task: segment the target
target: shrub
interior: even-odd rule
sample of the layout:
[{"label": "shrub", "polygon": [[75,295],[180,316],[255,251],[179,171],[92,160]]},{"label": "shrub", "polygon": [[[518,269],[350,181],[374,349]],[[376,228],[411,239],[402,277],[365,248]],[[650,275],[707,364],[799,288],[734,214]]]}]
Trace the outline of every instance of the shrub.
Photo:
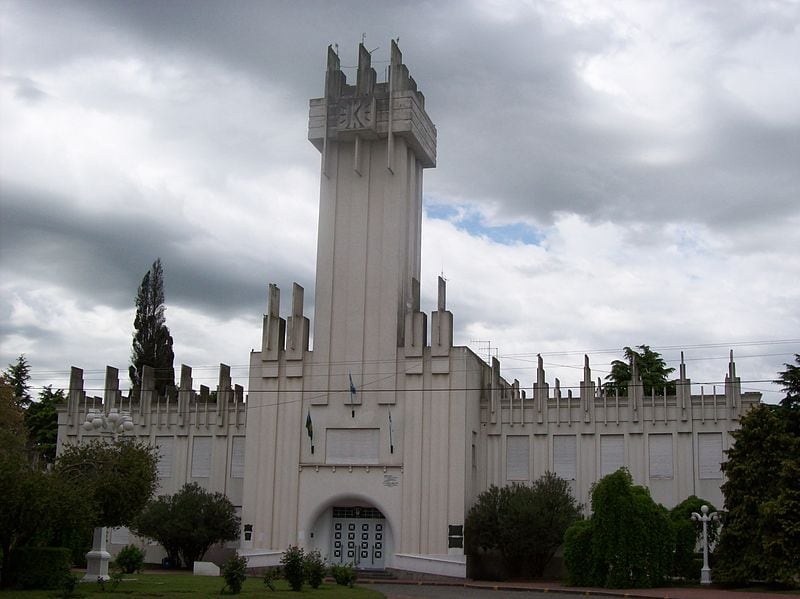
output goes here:
[{"label": "shrub", "polygon": [[236,540],[239,535],[240,520],[230,500],[221,493],[206,491],[194,482],[185,485],[175,494],[171,496],[166,495],[148,503],[136,520],[134,528],[139,535],[154,539],[164,547],[172,564],[182,563],[191,568],[195,560],[200,560],[214,543]]},{"label": "shrub", "polygon": [[223,564],[221,573],[225,580],[227,589],[233,594],[239,594],[246,578],[247,559],[242,556],[233,556]]},{"label": "shrub", "polygon": [[[674,545],[674,533],[666,509],[653,501],[646,488],[633,485],[630,473],[624,468],[599,480],[592,490],[593,514],[586,527],[573,528],[570,534],[570,545],[565,554],[569,580],[577,584],[610,588],[647,588],[663,584],[672,567],[672,556]],[[587,551],[587,545],[591,545],[591,551]]]},{"label": "shrub", "polygon": [[273,593],[276,589],[274,585],[274,582],[282,577],[282,573],[280,568],[275,567],[269,569],[264,573],[263,578],[263,582]]},{"label": "shrub", "polygon": [[129,544],[122,548],[117,555],[115,562],[122,572],[129,574],[141,571],[144,564],[144,551],[135,545]]},{"label": "shrub", "polygon": [[326,570],[326,565],[324,560],[318,550],[313,550],[305,555],[304,564],[304,573],[305,579],[313,589],[319,588],[325,576]]},{"label": "shrub", "polygon": [[61,592],[60,597],[67,599],[75,596],[75,591],[79,583],[80,579],[76,576],[69,572],[64,578],[61,585]]},{"label": "shrub", "polygon": [[591,559],[593,539],[593,526],[591,520],[582,520],[574,523],[565,533],[564,544],[564,561],[568,574],[567,579],[569,584],[577,586],[592,586],[596,578],[594,571],[595,560]]},{"label": "shrub", "polygon": [[41,547],[21,547],[12,551],[9,557],[9,565],[8,572],[3,572],[3,576],[7,578],[6,582],[10,585],[20,587],[24,589],[54,589],[63,588],[65,578],[70,574],[70,551],[65,548]]},{"label": "shrub", "polygon": [[572,496],[567,482],[549,471],[530,486],[516,483],[502,488],[493,486],[479,496],[476,503],[469,512],[465,521],[466,552],[472,556],[479,556],[481,551],[500,555],[508,575],[540,576],[562,542],[566,531],[571,524],[580,518],[581,507]]},{"label": "shrub", "polygon": [[330,573],[337,585],[352,587],[356,579],[356,570],[349,564],[336,564],[331,566]]},{"label": "shrub", "polygon": [[[97,582],[102,593],[109,592],[114,593],[123,580],[124,576],[124,572],[120,568],[115,568],[109,575],[109,579],[105,580],[100,577],[99,576]],[[108,589],[106,588],[108,584]]]},{"label": "shrub", "polygon": [[296,546],[291,546],[286,549],[281,559],[283,576],[289,584],[293,591],[301,591],[305,577],[305,570],[304,566],[305,558],[305,554],[303,549]]}]

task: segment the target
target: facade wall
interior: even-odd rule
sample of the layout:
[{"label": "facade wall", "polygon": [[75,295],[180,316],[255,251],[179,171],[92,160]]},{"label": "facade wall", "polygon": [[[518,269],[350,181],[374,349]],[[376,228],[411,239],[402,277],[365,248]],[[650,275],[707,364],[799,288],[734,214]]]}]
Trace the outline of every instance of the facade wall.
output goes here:
[{"label": "facade wall", "polygon": [[[295,283],[283,317],[279,288],[270,284],[260,350],[251,353],[247,403],[241,387],[231,385],[229,368],[222,366],[215,398],[206,387],[193,388],[190,368],[183,366],[178,392],[159,398],[154,393],[152,372],[146,369],[140,399],[121,398],[117,370],[108,368],[104,400],[87,398],[81,372],[74,368],[68,405],[59,415],[59,447],[92,436],[81,427],[89,407],[127,406],[136,422],[133,434],[161,448],[160,493],[173,493],[189,481],[226,494],[241,511],[243,529],[239,549],[253,567],[276,565],[284,548],[297,544],[331,558],[340,514],[368,512],[376,519],[381,515],[380,566],[464,578],[463,525],[468,509],[488,486],[532,482],[549,470],[569,480],[575,497],[588,506],[591,486],[603,475],[625,465],[637,483],[649,486],[654,499],[670,507],[693,493],[722,506],[720,462],[742,415],[761,395],[742,393],[731,357],[723,393],[694,396],[682,363],[675,395],[645,395],[635,370],[628,396],[604,393],[592,379],[588,357],[576,392],[547,384],[541,358],[529,397],[518,381],[504,380],[497,358],[487,364],[466,347],[453,347],[453,315],[447,310],[445,281],[440,277],[436,310],[429,316],[420,309],[422,170],[436,164],[436,130],[424,110],[424,101],[392,41],[389,82],[377,84],[368,51],[361,45],[355,85],[348,85],[336,55],[330,48],[324,97],[310,101],[308,138],[320,150],[322,163],[313,352],[310,345],[312,323],[304,315],[304,289]],[[116,541],[128,540],[123,531],[116,531]]]},{"label": "facade wall", "polygon": [[590,386],[590,373],[581,386],[584,397],[563,396],[559,386],[551,396],[541,370],[539,382],[534,384],[532,398],[524,398],[509,388],[493,411],[490,400],[482,403],[481,449],[486,467],[485,488],[492,484],[500,486],[514,482],[530,483],[549,471],[570,480],[574,495],[588,510],[592,485],[603,476],[623,466],[630,471],[635,483],[649,488],[654,499],[667,507],[672,507],[690,495],[697,495],[721,507],[723,499],[720,487],[723,481],[720,467],[742,414],[760,401],[760,393],[742,393],[732,360],[724,393],[689,395],[690,381],[684,378],[678,382],[679,394],[670,396],[662,394],[645,396],[640,387],[632,386],[630,397],[604,393],[596,386]]},{"label": "facade wall", "polygon": [[[196,483],[208,491],[224,493],[237,508],[241,509],[243,499],[245,434],[247,413],[241,385],[231,386],[229,367],[221,365],[216,397],[219,401],[212,401],[208,387],[192,390],[191,369],[183,365],[180,388],[173,396],[157,397],[153,389],[152,369],[146,367],[141,398],[132,400],[119,392],[119,374],[117,368],[107,367],[103,397],[91,397],[84,390],[83,371],[73,367],[67,405],[59,409],[57,451],[61,452],[65,445],[85,443],[97,439],[109,439],[109,435],[101,430],[85,430],[84,425],[89,410],[97,409],[107,414],[113,409],[127,411],[134,418],[134,429],[122,435],[157,447],[159,454],[157,495],[172,495],[187,483]],[[161,547],[147,540],[135,537],[125,528],[109,530],[108,549],[113,556],[126,544],[133,543],[145,549],[147,562],[159,562],[165,554]],[[228,553],[238,544],[229,544]],[[222,548],[214,548],[218,554]]]}]

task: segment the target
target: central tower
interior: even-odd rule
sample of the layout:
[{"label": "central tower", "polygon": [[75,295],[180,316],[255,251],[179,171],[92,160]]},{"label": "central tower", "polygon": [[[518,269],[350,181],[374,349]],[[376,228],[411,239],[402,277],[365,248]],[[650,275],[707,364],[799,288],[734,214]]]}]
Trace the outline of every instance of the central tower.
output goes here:
[{"label": "central tower", "polygon": [[310,100],[309,139],[322,153],[314,328],[314,351],[316,364],[332,364],[329,376],[338,381],[350,371],[364,377],[381,373],[381,364],[394,366],[398,348],[404,345],[405,314],[419,309],[423,168],[436,166],[436,130],[424,108],[424,98],[403,62],[399,47],[393,40],[387,82],[377,84],[370,53],[360,44],[355,86],[348,84],[337,54],[329,46],[324,98]]}]

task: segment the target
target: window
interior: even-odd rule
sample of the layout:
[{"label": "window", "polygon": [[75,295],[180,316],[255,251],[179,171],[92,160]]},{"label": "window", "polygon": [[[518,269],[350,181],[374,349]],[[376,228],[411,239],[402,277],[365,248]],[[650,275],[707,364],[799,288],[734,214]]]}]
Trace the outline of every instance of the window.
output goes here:
[{"label": "window", "polygon": [[191,478],[205,478],[210,477],[212,445],[212,437],[194,437],[193,441],[192,450]]},{"label": "window", "polygon": [[157,466],[157,473],[159,478],[170,478],[173,474],[174,450],[174,438],[170,436],[156,437],[155,443],[159,456]]},{"label": "window", "polygon": [[368,464],[377,464],[379,460],[379,452],[380,429],[326,429],[326,464],[347,464],[351,465]]},{"label": "window", "polygon": [[723,458],[722,453],[722,433],[698,433],[699,472],[699,479],[722,479],[721,463]]},{"label": "window", "polygon": [[649,477],[655,479],[669,479],[673,478],[673,440],[671,434],[650,434],[648,437],[649,455]]},{"label": "window", "polygon": [[600,440],[600,476],[602,477],[615,472],[625,466],[624,453],[624,435],[601,435]]},{"label": "window", "polygon": [[240,436],[232,438],[230,473],[231,478],[244,478],[245,452],[245,437]]},{"label": "window", "polygon": [[569,481],[577,480],[577,450],[576,437],[573,435],[557,435],[553,437],[553,470],[559,477]]},{"label": "window", "polygon": [[463,525],[448,525],[448,548],[463,548]]},{"label": "window", "polygon": [[530,479],[529,468],[529,452],[530,442],[528,436],[516,435],[506,437],[506,479],[511,481],[516,480],[526,481]]},{"label": "window", "polygon": [[130,543],[130,533],[128,528],[124,527],[118,527],[113,529],[112,527],[109,541],[111,544],[120,545],[126,545]]}]

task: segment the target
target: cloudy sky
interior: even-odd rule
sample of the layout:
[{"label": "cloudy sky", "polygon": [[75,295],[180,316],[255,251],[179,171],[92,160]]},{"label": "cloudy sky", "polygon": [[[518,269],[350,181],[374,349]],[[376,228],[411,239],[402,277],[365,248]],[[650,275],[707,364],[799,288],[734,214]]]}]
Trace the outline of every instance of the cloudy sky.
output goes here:
[{"label": "cloudy sky", "polygon": [[445,273],[458,343],[499,354],[504,376],[529,386],[535,377],[535,355],[542,353],[549,374],[568,386],[579,382],[584,352],[589,353],[596,376],[603,376],[624,345],[650,344],[673,365],[684,348],[690,377],[709,391],[724,378],[728,353],[733,348],[745,390],[760,390],[771,403],[782,397],[769,381],[800,349],[800,7],[797,1],[570,1],[382,2],[59,2],[1,0],[0,22],[0,359],[5,366],[23,352],[33,367],[34,385],[64,385],[71,364],[86,369],[89,388],[100,388],[105,364],[128,368],[136,287],[159,255],[165,268],[168,324],[175,339],[176,362],[194,366],[196,382],[213,385],[220,361],[232,365],[234,381],[245,385],[249,349],[258,347],[268,282],[277,282],[287,297],[293,280],[307,288],[308,312],[313,307],[319,154],[306,139],[308,99],[322,94],[326,46],[337,43],[343,66],[354,65],[363,34],[380,79],[384,80],[390,38],[397,38],[438,130],[438,167],[425,173],[422,290],[424,311],[435,309],[436,275]]}]

